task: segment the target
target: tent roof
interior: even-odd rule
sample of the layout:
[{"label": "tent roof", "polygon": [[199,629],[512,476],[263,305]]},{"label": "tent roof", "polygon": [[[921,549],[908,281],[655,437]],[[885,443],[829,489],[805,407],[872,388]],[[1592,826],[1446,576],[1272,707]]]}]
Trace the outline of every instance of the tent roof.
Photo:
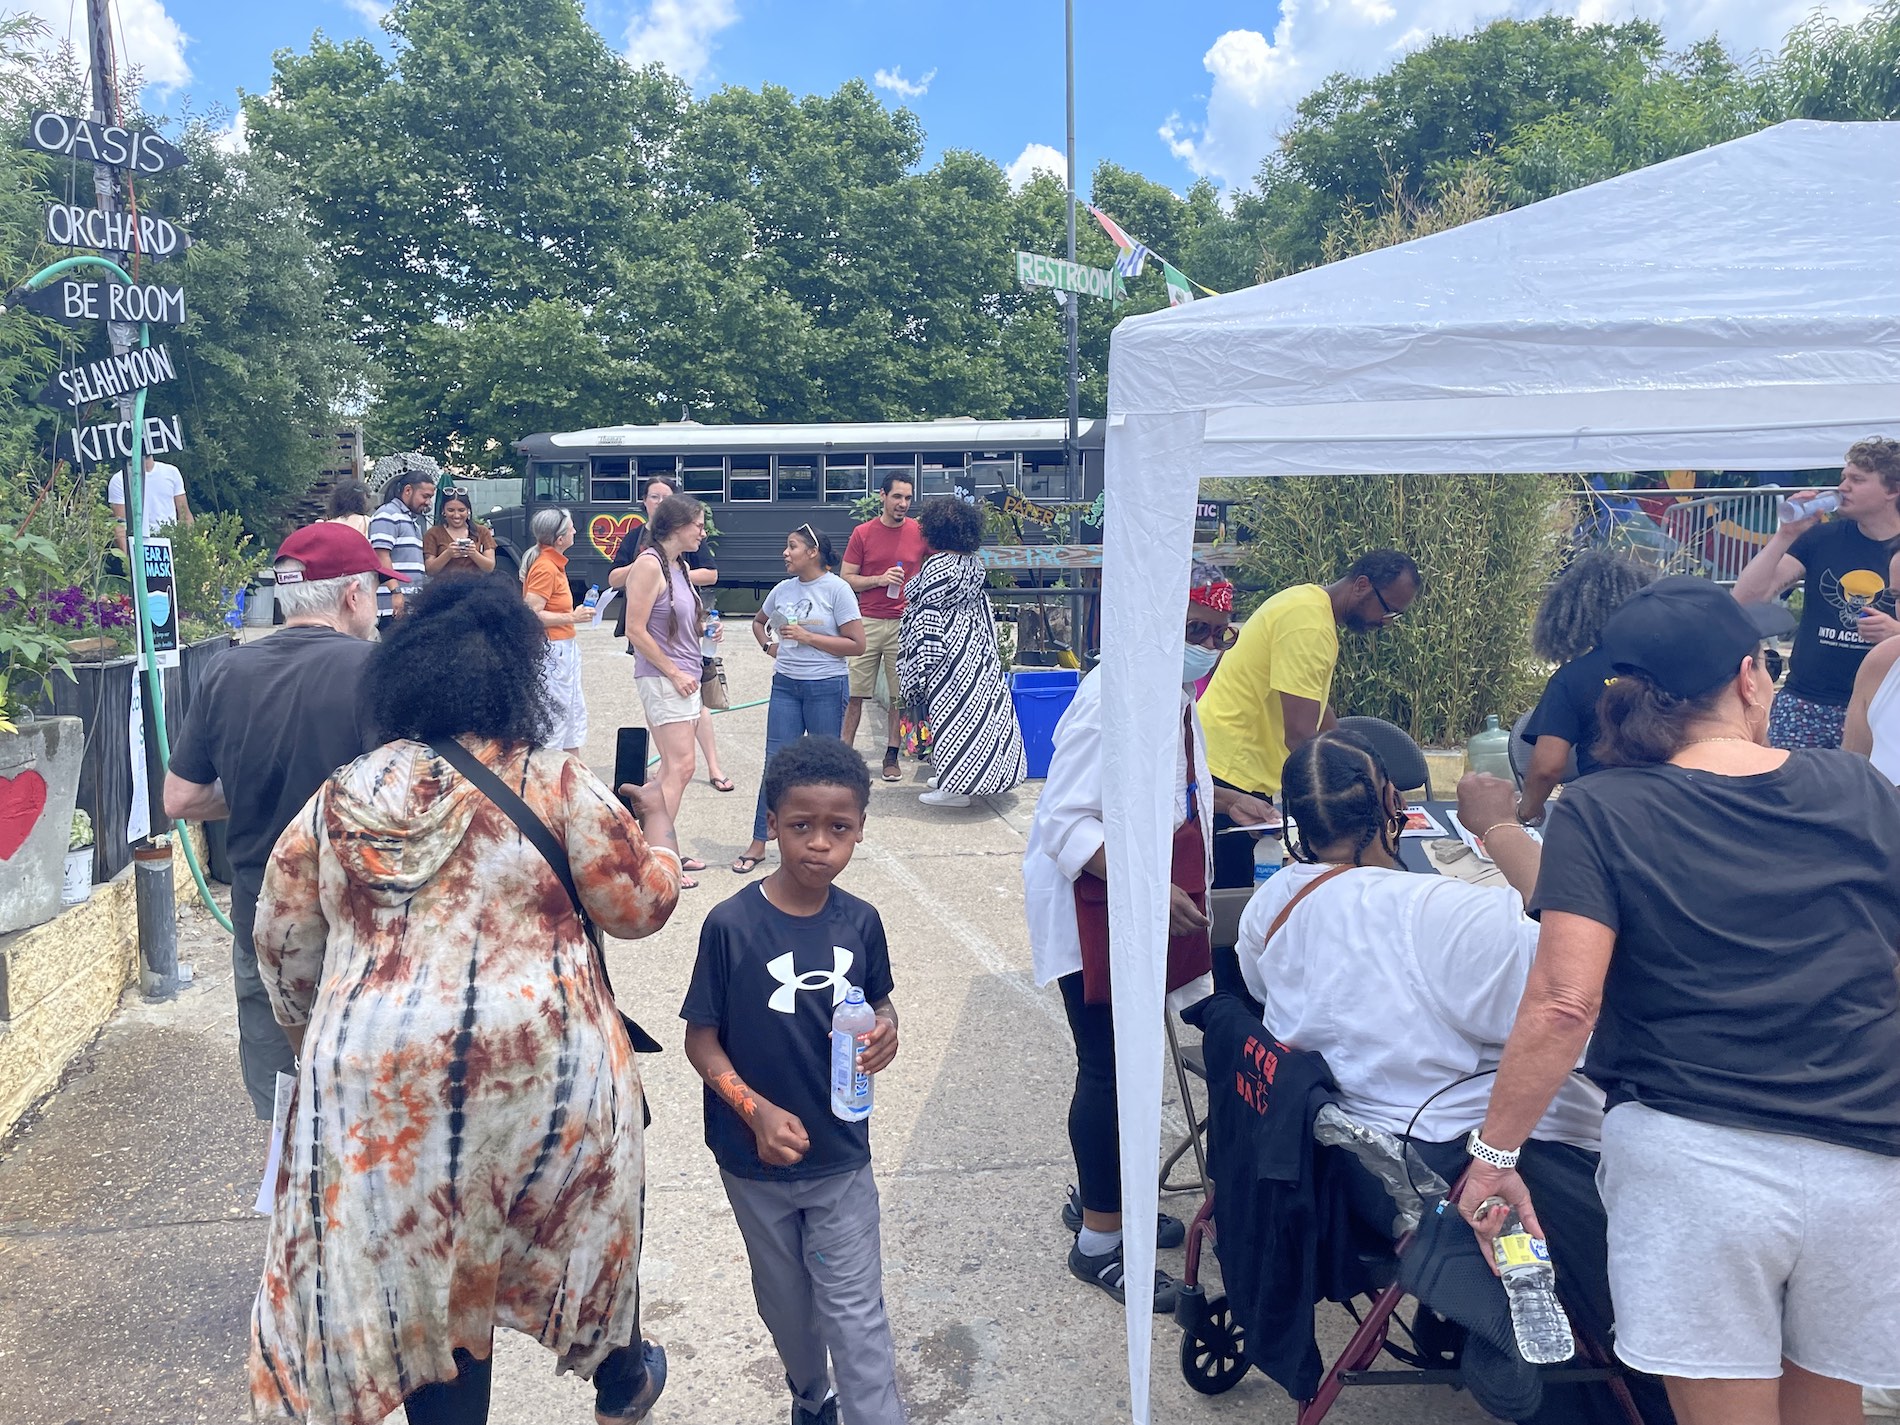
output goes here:
[{"label": "tent roof", "polygon": [[1204,474],[1712,467],[1773,469],[1832,464],[1851,440],[1900,415],[1900,124],[1793,122],[1458,228],[1121,325],[1112,342],[1110,414],[1206,411]]}]

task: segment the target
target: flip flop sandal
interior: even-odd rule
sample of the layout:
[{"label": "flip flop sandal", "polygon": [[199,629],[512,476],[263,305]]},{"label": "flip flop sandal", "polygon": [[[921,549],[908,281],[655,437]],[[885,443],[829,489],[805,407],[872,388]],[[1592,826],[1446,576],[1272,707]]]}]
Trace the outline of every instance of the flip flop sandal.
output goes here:
[{"label": "flip flop sandal", "polygon": [[735,784],[731,779],[723,777],[712,777],[708,779],[710,787],[719,792],[728,793],[735,790]]},{"label": "flip flop sandal", "polygon": [[707,863],[697,857],[687,857],[682,859],[682,870],[687,873],[700,872],[708,869]]},{"label": "flip flop sandal", "polygon": [[678,886],[681,891],[699,888],[700,883],[689,876],[683,876]]},{"label": "flip flop sandal", "polygon": [[763,857],[741,856],[734,860],[730,867],[736,874],[749,875],[763,862]]}]

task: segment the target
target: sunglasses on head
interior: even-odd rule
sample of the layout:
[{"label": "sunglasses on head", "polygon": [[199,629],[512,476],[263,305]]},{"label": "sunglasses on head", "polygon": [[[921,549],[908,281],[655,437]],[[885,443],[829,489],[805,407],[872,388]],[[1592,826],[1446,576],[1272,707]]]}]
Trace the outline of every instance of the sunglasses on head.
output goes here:
[{"label": "sunglasses on head", "polygon": [[817,534],[808,523],[798,527],[794,532],[803,536],[813,549],[817,548],[819,543]]},{"label": "sunglasses on head", "polygon": [[1231,624],[1215,625],[1197,620],[1191,620],[1186,625],[1186,639],[1188,643],[1222,651],[1230,650],[1238,640],[1239,629]]}]

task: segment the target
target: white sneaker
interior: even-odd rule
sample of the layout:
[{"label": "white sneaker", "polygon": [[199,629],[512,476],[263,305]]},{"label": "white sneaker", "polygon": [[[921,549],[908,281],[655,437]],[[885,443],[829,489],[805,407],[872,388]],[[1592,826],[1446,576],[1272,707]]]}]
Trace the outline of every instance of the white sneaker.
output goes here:
[{"label": "white sneaker", "polygon": [[927,779],[928,788],[937,789],[939,779],[934,775]]},{"label": "white sneaker", "polygon": [[957,808],[967,808],[973,804],[970,796],[932,789],[921,794],[919,798],[920,803],[931,806]]}]

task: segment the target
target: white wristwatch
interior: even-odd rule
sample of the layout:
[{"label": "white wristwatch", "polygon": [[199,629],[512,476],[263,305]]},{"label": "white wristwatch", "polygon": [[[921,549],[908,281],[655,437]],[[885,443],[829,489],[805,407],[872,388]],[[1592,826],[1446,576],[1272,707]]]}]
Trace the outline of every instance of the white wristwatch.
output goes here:
[{"label": "white wristwatch", "polygon": [[1500,1169],[1512,1169],[1517,1165],[1520,1155],[1519,1151],[1507,1151],[1493,1147],[1482,1140],[1479,1130],[1475,1129],[1470,1132],[1467,1142],[1467,1150],[1470,1157]]}]

